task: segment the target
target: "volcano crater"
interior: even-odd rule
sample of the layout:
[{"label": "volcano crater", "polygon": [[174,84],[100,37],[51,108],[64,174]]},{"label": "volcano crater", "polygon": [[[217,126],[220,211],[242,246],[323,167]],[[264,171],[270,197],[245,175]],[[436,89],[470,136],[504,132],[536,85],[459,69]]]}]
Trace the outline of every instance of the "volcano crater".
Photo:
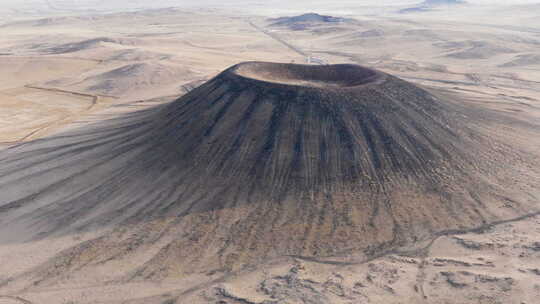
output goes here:
[{"label": "volcano crater", "polygon": [[335,88],[343,89],[356,87],[375,83],[379,83],[385,79],[385,75],[375,70],[357,65],[347,64],[323,65],[310,65],[279,63],[262,62],[246,62],[235,66],[229,70],[229,74],[246,79],[256,80],[268,84],[272,83],[293,86],[298,86],[310,88]]}]

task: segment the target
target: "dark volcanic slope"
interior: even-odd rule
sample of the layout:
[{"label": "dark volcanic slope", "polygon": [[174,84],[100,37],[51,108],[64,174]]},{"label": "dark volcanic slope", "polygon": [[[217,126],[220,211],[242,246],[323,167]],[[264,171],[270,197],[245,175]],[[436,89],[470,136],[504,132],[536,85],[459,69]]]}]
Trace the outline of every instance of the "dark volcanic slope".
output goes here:
[{"label": "dark volcanic slope", "polygon": [[355,22],[355,19],[329,16],[321,15],[314,13],[308,13],[303,15],[288,17],[284,17],[268,19],[270,26],[284,26],[288,27],[293,30],[302,30],[306,29],[311,26],[326,24],[333,24],[348,23]]},{"label": "dark volcanic slope", "polygon": [[130,259],[131,255],[153,248],[155,257],[138,266],[132,277],[160,278],[193,270],[226,270],[282,255],[322,256],[352,251],[369,255],[450,229],[470,228],[530,211],[538,202],[526,192],[538,186],[538,179],[521,168],[528,166],[525,153],[506,145],[492,132],[506,122],[501,118],[437,97],[425,90],[387,74],[353,65],[310,66],[252,62],[235,66],[170,104],[107,121],[97,126],[22,145],[0,153],[0,240],[12,242],[111,227],[112,232],[64,252],[57,258],[70,263],[46,263],[32,275],[52,278],[68,269],[73,272],[114,260]]},{"label": "dark volcanic slope", "polygon": [[317,13],[309,13],[301,15],[290,17],[283,17],[272,19],[268,19],[273,22],[272,25],[290,25],[296,23],[335,23],[353,21],[354,19],[343,18],[316,14]]}]

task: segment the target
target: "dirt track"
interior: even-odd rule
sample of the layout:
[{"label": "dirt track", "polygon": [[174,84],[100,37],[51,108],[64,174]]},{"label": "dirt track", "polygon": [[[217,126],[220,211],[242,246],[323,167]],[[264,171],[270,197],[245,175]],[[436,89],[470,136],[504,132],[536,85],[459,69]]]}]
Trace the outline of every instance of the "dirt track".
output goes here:
[{"label": "dirt track", "polygon": [[258,26],[251,21],[248,21],[249,24],[258,31],[265,34],[266,35],[273,39],[282,44],[288,48],[302,56],[306,57],[309,55],[305,53],[305,52],[284,40],[277,35],[269,31],[262,28],[262,27]]}]

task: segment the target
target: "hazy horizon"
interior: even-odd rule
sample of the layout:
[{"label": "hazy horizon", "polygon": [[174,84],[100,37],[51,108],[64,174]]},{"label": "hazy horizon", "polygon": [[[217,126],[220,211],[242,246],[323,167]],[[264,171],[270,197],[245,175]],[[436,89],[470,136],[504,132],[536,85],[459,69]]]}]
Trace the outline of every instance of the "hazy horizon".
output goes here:
[{"label": "hazy horizon", "polygon": [[[397,1],[381,0],[383,1],[368,0],[352,1],[354,0],[326,1],[297,1],[293,3],[282,0],[257,1],[241,0],[230,0],[225,2],[216,0],[203,0],[199,1],[183,0],[157,0],[151,1],[135,0],[131,1],[125,0],[115,0],[111,1],[95,0],[5,0],[0,3],[0,8],[10,8],[25,7],[31,4],[35,8],[66,9],[85,9],[92,8],[99,9],[112,8],[117,9],[123,7],[127,9],[140,8],[152,8],[178,6],[199,7],[211,6],[222,7],[235,8],[234,5],[242,5],[266,7],[280,6],[280,8],[297,6],[303,2],[308,2],[314,6],[322,4],[329,6],[340,6],[344,5],[365,6],[398,6],[416,4],[423,2],[422,0],[401,0]],[[511,1],[493,0],[467,0],[466,3],[477,5],[505,5],[528,4],[536,4],[540,3],[539,1],[527,0],[515,0]]]}]

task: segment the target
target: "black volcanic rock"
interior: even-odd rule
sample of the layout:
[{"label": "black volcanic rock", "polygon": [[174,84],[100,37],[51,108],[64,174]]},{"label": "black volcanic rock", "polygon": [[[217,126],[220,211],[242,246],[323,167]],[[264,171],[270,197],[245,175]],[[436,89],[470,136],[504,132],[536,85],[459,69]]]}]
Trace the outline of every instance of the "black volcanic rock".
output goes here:
[{"label": "black volcanic rock", "polygon": [[[511,209],[505,207],[515,188],[503,182],[507,177],[520,187],[536,187],[535,180],[512,166],[523,161],[522,152],[512,149],[488,130],[506,121],[498,116],[455,101],[443,94],[436,94],[385,73],[355,65],[319,66],[250,62],[233,66],[174,102],[102,122],[95,126],[20,145],[0,153],[0,240],[15,242],[108,228],[107,234],[62,252],[32,276],[48,278],[115,260],[129,259],[132,254],[159,244],[154,257],[148,260],[132,275],[159,279],[187,272],[213,270],[226,271],[285,255],[325,256],[346,252],[369,256],[450,230],[465,229],[524,213],[535,205],[527,200],[513,200]],[[67,266],[58,267],[54,259],[69,259]],[[91,264],[87,262],[89,249],[93,252]]]}]

